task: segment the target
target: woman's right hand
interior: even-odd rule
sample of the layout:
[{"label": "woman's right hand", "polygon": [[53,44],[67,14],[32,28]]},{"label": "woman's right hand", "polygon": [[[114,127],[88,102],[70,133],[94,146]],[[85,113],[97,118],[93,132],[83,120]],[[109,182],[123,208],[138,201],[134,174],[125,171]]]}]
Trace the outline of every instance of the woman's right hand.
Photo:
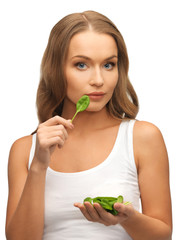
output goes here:
[{"label": "woman's right hand", "polygon": [[63,118],[59,116],[55,116],[44,122],[39,125],[37,131],[36,146],[35,151],[34,158],[33,162],[38,164],[38,165],[46,170],[49,165],[50,161],[50,157],[57,145],[60,148],[62,148],[68,136],[68,134],[66,128],[73,129],[73,125],[70,121]]}]

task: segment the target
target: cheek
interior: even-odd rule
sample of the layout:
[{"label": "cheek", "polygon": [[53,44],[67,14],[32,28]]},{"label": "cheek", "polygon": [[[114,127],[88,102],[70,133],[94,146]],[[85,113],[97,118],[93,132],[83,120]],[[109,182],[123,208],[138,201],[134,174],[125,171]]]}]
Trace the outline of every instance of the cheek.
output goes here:
[{"label": "cheek", "polygon": [[82,87],[85,83],[88,78],[88,74],[87,74],[84,72],[76,71],[75,69],[71,68],[69,68],[67,72],[66,70],[66,75],[65,75],[66,77],[67,85],[69,89],[82,89]]},{"label": "cheek", "polygon": [[75,73],[72,71],[67,71],[66,74],[67,89],[67,93],[73,91],[77,90],[77,89],[79,85],[79,84],[76,77]]},{"label": "cheek", "polygon": [[68,82],[67,80],[67,92],[76,91],[78,89],[78,85],[76,81],[71,81],[71,78]]},{"label": "cheek", "polygon": [[108,83],[108,87],[111,92],[113,92],[118,82],[118,73],[116,74],[114,74],[110,81]]},{"label": "cheek", "polygon": [[82,75],[71,69],[70,71],[66,72],[66,74],[67,90],[66,94],[68,98],[69,99],[74,103],[76,104],[79,99],[83,94],[84,96],[84,88],[85,82],[82,76]]}]

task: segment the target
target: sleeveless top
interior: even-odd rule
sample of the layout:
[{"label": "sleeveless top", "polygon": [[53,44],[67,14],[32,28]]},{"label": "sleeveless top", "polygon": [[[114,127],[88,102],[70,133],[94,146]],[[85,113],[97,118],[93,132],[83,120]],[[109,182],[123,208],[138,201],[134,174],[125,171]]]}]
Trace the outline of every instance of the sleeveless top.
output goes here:
[{"label": "sleeveless top", "polygon": [[[44,227],[43,240],[94,240],[98,239],[103,240],[130,240],[132,239],[123,228],[121,225],[106,226],[102,224],[88,221],[82,214],[78,208],[74,207],[73,203],[78,202],[83,203],[83,200],[87,197],[108,196],[117,197],[121,194],[124,198],[124,201],[128,201],[132,202],[134,208],[139,211],[139,207],[140,194],[137,175],[137,171],[134,159],[133,146],[133,127],[136,120],[123,120],[120,125],[115,143],[111,152],[105,160],[97,166],[85,171],[70,173],[57,172],[48,167],[46,175],[45,190],[45,198]],[[36,134],[33,134],[32,144],[29,161],[29,168],[34,155],[36,139]]]}]

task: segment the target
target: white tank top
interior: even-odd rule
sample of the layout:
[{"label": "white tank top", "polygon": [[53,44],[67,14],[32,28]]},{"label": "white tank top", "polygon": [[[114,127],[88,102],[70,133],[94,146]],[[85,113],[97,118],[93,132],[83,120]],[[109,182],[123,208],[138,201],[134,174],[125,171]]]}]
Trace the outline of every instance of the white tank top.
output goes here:
[{"label": "white tank top", "polygon": [[[48,167],[46,175],[45,192],[45,218],[43,240],[98,240],[131,240],[131,238],[120,225],[108,226],[98,223],[90,222],[86,220],[78,208],[77,208],[72,205],[76,202],[82,202],[86,197],[109,196],[117,197],[121,194],[124,198],[124,201],[130,201],[138,212],[140,195],[137,176],[137,171],[134,159],[133,148],[133,127],[136,120],[123,120],[120,125],[116,140],[112,150],[108,157],[103,162],[97,166],[88,170],[72,173],[64,173],[55,171]],[[31,149],[29,163],[29,168],[34,155],[36,139],[36,134],[34,134]]]}]

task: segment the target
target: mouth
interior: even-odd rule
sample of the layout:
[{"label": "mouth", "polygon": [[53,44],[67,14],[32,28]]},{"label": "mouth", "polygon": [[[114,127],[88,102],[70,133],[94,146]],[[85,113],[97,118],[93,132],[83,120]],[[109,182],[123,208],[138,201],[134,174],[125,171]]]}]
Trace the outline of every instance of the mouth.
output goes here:
[{"label": "mouth", "polygon": [[103,92],[92,92],[88,94],[87,94],[90,98],[92,100],[99,100],[104,97],[105,93]]}]

